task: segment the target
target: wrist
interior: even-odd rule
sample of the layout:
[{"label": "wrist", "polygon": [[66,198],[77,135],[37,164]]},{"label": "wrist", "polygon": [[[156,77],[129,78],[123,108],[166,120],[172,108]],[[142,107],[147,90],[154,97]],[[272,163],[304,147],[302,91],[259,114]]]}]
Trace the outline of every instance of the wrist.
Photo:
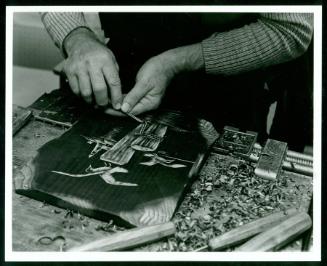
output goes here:
[{"label": "wrist", "polygon": [[74,51],[76,46],[79,47],[83,42],[91,40],[92,41],[97,41],[97,39],[95,35],[89,28],[85,27],[78,27],[69,33],[65,38],[63,42],[63,49],[66,54],[69,55]]},{"label": "wrist", "polygon": [[162,54],[166,59],[164,63],[173,70],[174,74],[187,71],[196,71],[202,69],[205,67],[202,48],[201,42],[196,44],[175,48],[167,51]]}]

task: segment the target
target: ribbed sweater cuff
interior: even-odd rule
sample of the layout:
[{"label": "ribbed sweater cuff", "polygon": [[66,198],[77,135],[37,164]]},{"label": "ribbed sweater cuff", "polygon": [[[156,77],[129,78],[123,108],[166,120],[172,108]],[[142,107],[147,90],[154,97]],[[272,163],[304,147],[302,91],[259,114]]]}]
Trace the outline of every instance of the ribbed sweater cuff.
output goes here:
[{"label": "ribbed sweater cuff", "polygon": [[217,62],[215,56],[216,53],[215,42],[214,38],[208,38],[204,40],[203,39],[202,44],[203,56],[205,64],[205,69],[206,73],[211,74],[216,74],[217,72]]},{"label": "ribbed sweater cuff", "polygon": [[65,12],[50,12],[43,15],[42,18],[44,24],[47,30],[52,37],[56,45],[62,50],[63,41],[68,34],[75,29],[79,27],[84,27],[88,28],[84,18],[80,13],[70,12],[71,13]]},{"label": "ribbed sweater cuff", "polygon": [[217,33],[202,41],[203,56],[205,63],[205,69],[208,74],[217,74],[230,75],[242,73],[289,61],[299,56],[305,52],[310,43],[312,35],[312,14],[282,13],[280,14],[262,14],[260,19],[257,22],[229,31]]}]

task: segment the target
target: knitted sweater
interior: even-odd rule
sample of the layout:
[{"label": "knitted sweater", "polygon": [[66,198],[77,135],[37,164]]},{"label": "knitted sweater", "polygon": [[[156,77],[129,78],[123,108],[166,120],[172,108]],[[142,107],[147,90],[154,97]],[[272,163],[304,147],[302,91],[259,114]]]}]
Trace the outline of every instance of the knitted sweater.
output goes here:
[{"label": "knitted sweater", "polygon": [[[206,72],[211,74],[234,75],[286,62],[295,58],[304,53],[310,44],[313,33],[313,14],[305,13],[261,13],[257,21],[239,28],[224,32],[217,32],[202,41],[202,46]],[[58,13],[48,12],[41,15],[44,25],[57,46],[61,49],[65,37],[73,30],[78,27],[88,27],[84,17],[83,13],[72,12]]]}]

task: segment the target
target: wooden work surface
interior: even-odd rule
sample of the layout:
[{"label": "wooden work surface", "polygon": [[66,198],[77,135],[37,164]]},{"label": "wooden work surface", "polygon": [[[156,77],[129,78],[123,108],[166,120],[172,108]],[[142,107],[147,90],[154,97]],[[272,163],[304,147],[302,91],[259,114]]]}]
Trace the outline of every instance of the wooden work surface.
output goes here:
[{"label": "wooden work surface", "polygon": [[[61,209],[17,194],[13,191],[13,251],[59,251],[62,245],[61,236],[69,240],[71,246],[77,245],[86,241],[91,241],[110,233],[104,232],[101,228],[103,221],[98,221],[94,219],[76,214],[74,214],[68,210]],[[49,124],[35,120],[31,120],[14,138],[13,141],[14,171],[16,171],[31,159],[36,156],[37,149],[49,141],[62,135],[66,130],[57,126],[53,126]],[[40,244],[38,240],[43,237],[59,238],[50,245]]]},{"label": "wooden work surface", "polygon": [[[124,229],[111,224],[111,221],[100,221],[74,213],[68,210],[61,209],[17,194],[13,192],[13,215],[12,219],[13,231],[12,239],[13,247],[13,251],[59,251],[66,248],[63,246],[64,238],[66,247],[71,248],[119,231]],[[193,185],[190,192],[186,196],[184,201],[181,205],[174,219],[179,225],[184,222],[182,217],[186,215],[190,206],[190,201],[201,189],[207,191],[206,194],[201,196],[202,204],[190,217],[196,218],[201,216],[205,218],[209,216],[213,219],[212,212],[209,208],[210,199],[224,196],[224,191],[212,188],[212,180],[222,168],[224,166],[230,166],[238,162],[234,157],[211,154],[208,159],[206,164],[202,170],[199,178]],[[32,119],[13,139],[14,171],[16,171],[25,163],[35,156],[37,149],[47,142],[63,134],[65,129]],[[287,198],[285,204],[291,206],[299,206],[303,209],[307,210],[312,189],[312,185],[311,178],[287,172],[285,172],[286,179],[291,181],[292,186],[288,188],[287,194],[293,197]],[[188,250],[186,247],[168,248],[172,241],[168,239],[149,245],[138,248],[138,250],[154,251],[169,250]],[[300,246],[298,242],[287,247],[286,250],[299,250]],[[227,209],[226,212],[230,211],[232,217],[232,210]],[[49,241],[48,237],[53,239],[56,241]],[[295,194],[294,188],[299,189]],[[256,219],[255,215],[250,219]],[[177,236],[181,239],[183,235]],[[217,169],[218,161],[220,165]],[[294,197],[296,193],[298,196]]]}]

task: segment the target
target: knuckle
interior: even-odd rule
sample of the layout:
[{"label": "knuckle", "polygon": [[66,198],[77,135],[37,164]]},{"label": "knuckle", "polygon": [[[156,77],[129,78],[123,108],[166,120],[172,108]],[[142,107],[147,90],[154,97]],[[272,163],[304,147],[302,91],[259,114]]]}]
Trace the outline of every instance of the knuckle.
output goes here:
[{"label": "knuckle", "polygon": [[86,56],[85,54],[85,62],[87,62],[91,64],[103,64],[108,61],[113,59],[112,58],[111,55],[105,51],[94,51],[90,53],[89,52]]},{"label": "knuckle", "polygon": [[88,56],[86,56],[84,60],[85,65],[88,67],[94,68],[98,68],[99,62],[96,57]]},{"label": "knuckle", "polygon": [[85,62],[77,62],[74,67],[74,71],[78,73],[85,73],[87,68],[87,64],[86,66]]},{"label": "knuckle", "polygon": [[77,74],[83,69],[83,63],[78,61],[72,61],[66,64],[65,65],[64,69],[65,73],[72,74],[70,75]]},{"label": "knuckle", "polygon": [[63,67],[63,71],[68,75],[73,73],[73,70],[72,63],[68,61],[67,60]]},{"label": "knuckle", "polygon": [[119,95],[113,96],[115,95],[111,95],[112,99],[112,100],[114,104],[119,103],[122,101],[122,97]]},{"label": "knuckle", "polygon": [[110,78],[108,82],[110,87],[119,87],[121,86],[121,82],[118,78],[114,77],[116,78]]},{"label": "knuckle", "polygon": [[153,84],[153,80],[151,78],[143,76],[138,76],[137,79],[137,83],[141,85],[143,87],[148,88],[152,86]]}]

